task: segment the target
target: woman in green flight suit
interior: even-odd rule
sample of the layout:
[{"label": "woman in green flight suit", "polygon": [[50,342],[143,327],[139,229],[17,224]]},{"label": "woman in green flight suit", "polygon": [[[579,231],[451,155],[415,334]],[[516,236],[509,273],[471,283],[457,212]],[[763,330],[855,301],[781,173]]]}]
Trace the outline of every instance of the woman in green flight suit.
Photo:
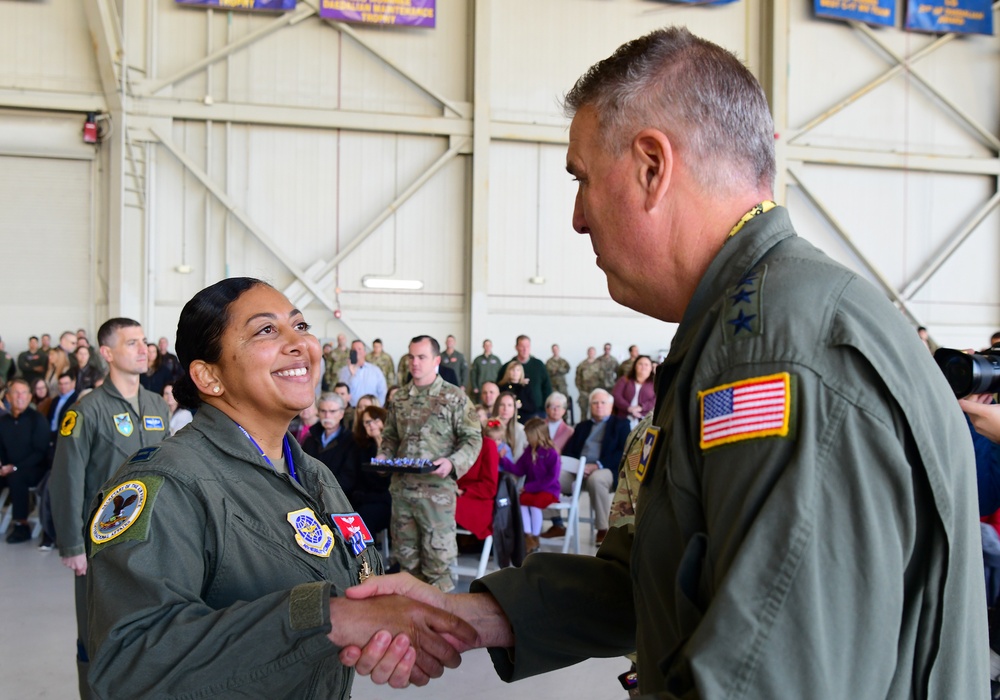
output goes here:
[{"label": "woman in green flight suit", "polygon": [[[371,641],[389,647],[391,636],[377,630],[404,631],[423,646],[411,657],[422,683],[460,662],[443,633],[471,640],[474,633],[463,621],[402,598],[354,601],[343,598],[343,590],[383,570],[369,532],[326,467],[305,454],[286,431],[293,416],[313,401],[320,370],[320,346],[302,315],[279,291],[256,279],[234,277],[202,290],[183,308],[175,344],[185,375],[174,388],[178,398],[199,408],[193,422],[174,437],[136,453],[101,490],[87,534],[90,551],[91,686],[96,697],[177,697],[348,698],[354,674],[336,656],[341,646]],[[397,687],[407,684],[404,673],[386,668],[381,675]]]}]

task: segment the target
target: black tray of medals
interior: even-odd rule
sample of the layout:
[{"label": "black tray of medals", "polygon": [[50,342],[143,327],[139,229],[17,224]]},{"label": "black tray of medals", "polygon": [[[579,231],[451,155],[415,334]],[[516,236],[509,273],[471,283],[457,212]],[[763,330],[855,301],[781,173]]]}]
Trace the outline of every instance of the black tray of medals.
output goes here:
[{"label": "black tray of medals", "polygon": [[384,460],[373,460],[361,466],[366,471],[386,472],[406,474],[425,474],[435,470],[437,468],[431,460],[423,459],[396,458]]}]

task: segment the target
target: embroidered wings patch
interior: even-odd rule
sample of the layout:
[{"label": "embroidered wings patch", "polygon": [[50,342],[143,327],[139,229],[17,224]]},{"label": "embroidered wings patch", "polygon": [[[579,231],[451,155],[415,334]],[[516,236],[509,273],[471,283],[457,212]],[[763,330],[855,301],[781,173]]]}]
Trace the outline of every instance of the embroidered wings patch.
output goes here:
[{"label": "embroidered wings patch", "polygon": [[792,384],[790,374],[786,372],[727,384],[699,392],[700,414],[700,445],[703,450],[724,444],[768,436],[785,436],[789,434],[792,403]]}]

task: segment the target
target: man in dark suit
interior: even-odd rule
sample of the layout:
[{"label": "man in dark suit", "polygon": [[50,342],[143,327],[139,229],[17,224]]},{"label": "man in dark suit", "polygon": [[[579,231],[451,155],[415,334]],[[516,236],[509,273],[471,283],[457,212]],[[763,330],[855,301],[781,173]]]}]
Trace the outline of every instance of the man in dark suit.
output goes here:
[{"label": "man in dark suit", "polygon": [[319,422],[312,426],[302,446],[305,453],[323,462],[337,479],[345,494],[353,493],[358,476],[359,464],[356,445],[350,426],[344,419],[347,404],[341,395],[334,393],[323,393],[318,402]]},{"label": "man in dark suit", "polygon": [[[613,398],[606,390],[598,388],[592,391],[589,396],[591,418],[578,424],[562,452],[563,457],[586,458],[583,487],[587,490],[595,511],[596,544],[601,545],[607,533],[612,494],[617,487],[618,469],[629,432],[628,420],[612,416]],[[557,537],[565,534],[565,526],[561,518],[553,518],[553,525],[541,537]],[[563,471],[559,479],[563,493],[571,494],[576,475]]]}]

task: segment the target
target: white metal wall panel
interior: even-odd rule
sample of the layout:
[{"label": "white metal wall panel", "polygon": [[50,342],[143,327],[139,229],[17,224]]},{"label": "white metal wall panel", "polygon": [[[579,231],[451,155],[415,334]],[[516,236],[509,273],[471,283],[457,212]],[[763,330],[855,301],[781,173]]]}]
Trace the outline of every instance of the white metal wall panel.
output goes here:
[{"label": "white metal wall panel", "polygon": [[95,335],[94,256],[96,245],[93,234],[91,208],[91,161],[0,156],[0,236],[6,293],[0,296],[0,316],[3,320],[2,334],[8,350],[15,354],[26,347],[27,336],[49,333],[57,340],[61,331],[83,327]]},{"label": "white metal wall panel", "polygon": [[101,87],[97,76],[93,50],[88,37],[82,3],[78,0],[49,0],[45,2],[5,2],[0,13],[0,88],[5,88],[82,93],[100,92]]}]

